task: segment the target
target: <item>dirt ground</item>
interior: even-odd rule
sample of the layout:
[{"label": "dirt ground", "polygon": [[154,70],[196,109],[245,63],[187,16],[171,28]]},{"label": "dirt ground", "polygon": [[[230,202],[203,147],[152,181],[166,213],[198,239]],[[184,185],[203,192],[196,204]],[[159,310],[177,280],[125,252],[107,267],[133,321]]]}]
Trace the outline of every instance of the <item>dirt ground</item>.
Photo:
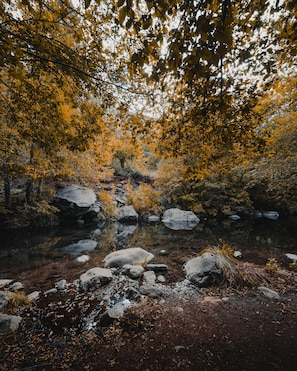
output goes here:
[{"label": "dirt ground", "polygon": [[[55,302],[42,300],[38,305],[20,310],[23,320],[17,333],[0,337],[0,367],[1,371],[40,370],[218,370],[297,370],[297,308],[296,285],[292,284],[279,290],[280,300],[271,299],[255,288],[242,290],[228,289],[204,289],[199,298],[184,298],[168,297],[156,299],[145,298],[139,305],[126,311],[123,317],[106,328],[98,327],[88,332],[79,331],[79,323],[77,317],[77,309],[64,306],[65,301],[71,302],[71,297],[58,297]],[[20,309],[11,312],[19,313]]]}]

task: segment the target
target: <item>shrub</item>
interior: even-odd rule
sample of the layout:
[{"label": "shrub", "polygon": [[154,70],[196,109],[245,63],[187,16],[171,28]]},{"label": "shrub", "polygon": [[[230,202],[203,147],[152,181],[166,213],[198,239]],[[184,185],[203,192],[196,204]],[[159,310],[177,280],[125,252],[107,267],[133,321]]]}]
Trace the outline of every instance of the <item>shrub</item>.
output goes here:
[{"label": "shrub", "polygon": [[235,287],[246,286],[258,286],[268,282],[268,278],[267,274],[265,270],[250,263],[244,262],[239,261],[233,257],[234,252],[233,248],[227,244],[223,244],[222,247],[210,247],[205,249],[200,252],[200,255],[206,252],[216,255],[217,266],[221,269],[222,273],[222,284]]},{"label": "shrub", "polygon": [[134,208],[140,215],[144,215],[151,212],[154,213],[159,213],[162,209],[160,202],[161,194],[158,190],[154,189],[151,185],[143,183],[137,188],[132,187],[130,182],[127,187],[127,194],[128,198],[127,200],[128,204],[132,204]]},{"label": "shrub", "polygon": [[117,209],[115,204],[114,199],[112,192],[103,190],[99,192],[99,198],[101,202],[104,214],[109,218],[111,219],[116,217],[117,213]]},{"label": "shrub", "polygon": [[11,308],[17,308],[23,306],[28,305],[31,303],[27,295],[18,291],[15,291],[8,296],[8,307]]}]

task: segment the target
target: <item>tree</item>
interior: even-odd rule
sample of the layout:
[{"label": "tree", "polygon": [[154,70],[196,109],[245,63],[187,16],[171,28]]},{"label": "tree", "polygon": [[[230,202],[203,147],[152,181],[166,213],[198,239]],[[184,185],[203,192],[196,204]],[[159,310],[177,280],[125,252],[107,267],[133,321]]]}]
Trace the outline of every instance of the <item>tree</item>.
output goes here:
[{"label": "tree", "polygon": [[[0,5],[0,45],[1,49],[0,64],[1,68],[0,85],[1,116],[0,121],[1,138],[3,145],[1,149],[1,173],[5,181],[6,193],[6,203],[9,203],[9,195],[10,181],[16,176],[25,176],[27,180],[26,199],[29,203],[33,181],[63,173],[71,173],[70,166],[73,162],[66,162],[71,157],[70,152],[76,153],[88,150],[95,139],[105,131],[108,110],[114,100],[115,83],[117,71],[115,66],[106,63],[102,42],[109,35],[100,34],[98,29],[101,21],[103,30],[106,19],[102,10],[98,10],[94,16],[86,8],[82,9],[74,8],[71,1],[18,1],[2,1]],[[107,28],[106,33],[111,31]]]},{"label": "tree", "polygon": [[[260,129],[261,119],[258,111],[254,110],[257,100],[277,76],[277,72],[287,69],[288,58],[283,59],[285,51],[294,50],[296,20],[290,16],[296,13],[296,5],[291,1],[282,2],[252,1],[211,1],[205,0],[195,1],[173,0],[165,2],[120,0],[116,4],[118,11],[118,23],[126,30],[130,43],[130,70],[159,85],[170,96],[161,122],[163,130],[160,146],[164,154],[182,156],[187,166],[187,176],[199,179],[221,170],[226,170],[236,162],[247,161],[249,156],[259,155],[266,143],[266,138]],[[285,23],[288,32],[284,32],[282,28]]]}]

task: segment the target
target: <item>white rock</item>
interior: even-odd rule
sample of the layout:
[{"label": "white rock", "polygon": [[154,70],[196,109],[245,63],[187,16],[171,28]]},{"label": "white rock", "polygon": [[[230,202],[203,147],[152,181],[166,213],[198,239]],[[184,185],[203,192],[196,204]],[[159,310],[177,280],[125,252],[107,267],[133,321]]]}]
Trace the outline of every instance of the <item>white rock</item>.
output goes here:
[{"label": "white rock", "polygon": [[141,277],[144,271],[144,270],[143,266],[139,265],[135,265],[125,264],[123,267],[123,274],[125,274],[131,278],[133,279],[137,279]]},{"label": "white rock", "polygon": [[157,278],[158,282],[164,283],[165,281],[166,283],[166,278],[162,275],[158,275]]},{"label": "white rock", "polygon": [[268,219],[275,220],[279,218],[279,213],[275,211],[265,211],[262,213],[263,217],[264,217]]},{"label": "white rock", "polygon": [[4,287],[7,286],[12,282],[14,281],[11,279],[0,279],[0,286]]},{"label": "white rock", "polygon": [[236,252],[235,250],[233,256],[236,258],[242,258],[242,252],[237,250]]},{"label": "white rock", "polygon": [[156,275],[154,271],[146,271],[143,275],[144,281],[149,285],[154,285],[156,281]]},{"label": "white rock", "polygon": [[11,285],[10,289],[13,291],[16,291],[21,290],[25,287],[24,286],[21,282],[15,282]]},{"label": "white rock", "polygon": [[297,255],[296,254],[288,253],[284,255],[289,259],[293,260],[297,260]]},{"label": "white rock", "polygon": [[148,221],[151,222],[155,222],[160,221],[160,217],[157,215],[149,215],[147,218]]},{"label": "white rock", "polygon": [[125,222],[137,222],[139,217],[133,206],[129,205],[131,206],[124,206],[120,208],[118,217],[118,221]]},{"label": "white rock", "polygon": [[104,262],[107,267],[122,267],[126,264],[137,265],[145,265],[151,260],[154,258],[154,255],[148,252],[141,248],[137,247],[133,248],[129,248],[116,251],[109,254],[105,257]]},{"label": "white rock", "polygon": [[241,217],[235,214],[236,215],[231,215],[228,217],[230,220],[237,221],[241,219]]},{"label": "white rock", "polygon": [[112,307],[115,309],[121,314],[119,315],[123,315],[125,310],[131,307],[132,305],[131,301],[127,299],[125,299],[119,302],[115,305]]},{"label": "white rock", "polygon": [[187,211],[181,210],[177,208],[172,208],[167,210],[166,210],[163,215],[162,221],[167,228],[174,230],[191,230],[199,223],[200,219],[191,211]]},{"label": "white rock", "polygon": [[64,188],[57,193],[57,198],[62,199],[64,199],[71,203],[75,204],[79,207],[89,207],[96,202],[96,195],[93,190],[85,187],[81,187],[76,185],[72,185]]},{"label": "white rock", "polygon": [[64,279],[61,280],[56,283],[56,287],[57,289],[62,291],[66,290],[67,286],[67,281]]},{"label": "white rock", "polygon": [[78,257],[75,259],[75,260],[80,263],[84,263],[88,261],[89,261],[90,257],[87,255],[82,255]]},{"label": "white rock", "polygon": [[261,286],[257,288],[259,289],[258,290],[262,291],[264,295],[271,299],[276,299],[276,300],[280,299],[280,298],[279,294],[275,291],[265,287]]},{"label": "white rock", "polygon": [[184,267],[186,272],[187,277],[192,283],[196,284],[201,287],[208,286],[212,281],[212,280],[217,278],[221,274],[221,270],[217,267],[216,262],[217,262],[216,255],[211,253],[204,253],[202,255],[192,259],[187,262]]},{"label": "white rock", "polygon": [[51,294],[56,294],[58,290],[56,289],[58,288],[54,288],[50,289],[44,292],[44,296],[53,295]]},{"label": "white rock", "polygon": [[33,292],[28,295],[28,297],[29,301],[35,301],[39,299],[41,292],[39,291],[35,291]]},{"label": "white rock", "polygon": [[102,286],[106,284],[112,280],[112,273],[110,269],[96,267],[89,270],[81,275],[79,280],[78,283],[80,290],[85,292],[89,290],[91,288],[97,286]]}]

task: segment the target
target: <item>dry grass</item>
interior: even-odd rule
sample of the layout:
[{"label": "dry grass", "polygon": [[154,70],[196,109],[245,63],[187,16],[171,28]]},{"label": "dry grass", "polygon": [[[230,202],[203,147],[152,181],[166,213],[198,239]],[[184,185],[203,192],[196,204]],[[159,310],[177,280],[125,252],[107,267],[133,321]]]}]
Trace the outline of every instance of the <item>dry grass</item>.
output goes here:
[{"label": "dry grass", "polygon": [[8,296],[8,307],[12,309],[14,308],[18,308],[18,307],[30,305],[31,303],[27,295],[18,291],[15,291]]},{"label": "dry grass", "polygon": [[263,268],[259,267],[254,264],[237,260],[234,256],[234,251],[232,247],[226,243],[221,246],[209,247],[201,251],[200,255],[206,252],[214,254],[216,257],[217,263],[217,267],[221,269],[222,273],[222,284],[229,286],[237,287],[252,286],[257,286],[267,284],[269,281],[267,273]]}]

